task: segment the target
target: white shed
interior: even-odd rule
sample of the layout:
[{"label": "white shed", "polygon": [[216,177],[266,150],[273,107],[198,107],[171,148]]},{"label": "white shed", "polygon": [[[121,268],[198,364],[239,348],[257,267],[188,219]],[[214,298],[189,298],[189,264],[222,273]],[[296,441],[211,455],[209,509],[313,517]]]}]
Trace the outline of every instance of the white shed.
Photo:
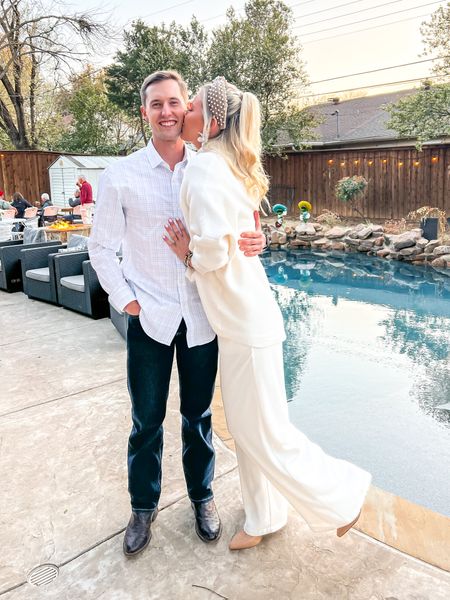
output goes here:
[{"label": "white shed", "polygon": [[55,206],[65,207],[69,205],[68,201],[74,194],[77,179],[83,175],[92,186],[93,192],[93,199],[96,199],[98,187],[98,182],[100,175],[105,168],[120,158],[115,156],[95,156],[61,155],[49,166],[50,194],[52,201]]}]

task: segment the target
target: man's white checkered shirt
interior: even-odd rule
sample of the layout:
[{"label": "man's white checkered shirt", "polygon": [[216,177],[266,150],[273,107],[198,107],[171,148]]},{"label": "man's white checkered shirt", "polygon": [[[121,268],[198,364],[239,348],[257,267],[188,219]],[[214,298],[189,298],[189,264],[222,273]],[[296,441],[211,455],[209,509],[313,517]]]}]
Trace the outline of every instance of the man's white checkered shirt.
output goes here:
[{"label": "man's white checkered shirt", "polygon": [[[89,244],[90,259],[102,286],[109,295],[111,303],[120,311],[132,300],[138,300],[141,307],[140,319],[143,329],[150,337],[163,344],[170,345],[182,320],[186,322],[188,347],[209,343],[215,336],[206,318],[195,284],[191,283],[185,276],[186,268],[163,241],[164,227],[170,217],[184,220],[180,208],[180,191],[184,170],[192,152],[186,147],[184,160],[176,165],[173,173],[150,141],[147,147],[118,161],[106,169],[100,179],[93,226]],[[121,246],[123,259],[119,265],[116,255]]]}]

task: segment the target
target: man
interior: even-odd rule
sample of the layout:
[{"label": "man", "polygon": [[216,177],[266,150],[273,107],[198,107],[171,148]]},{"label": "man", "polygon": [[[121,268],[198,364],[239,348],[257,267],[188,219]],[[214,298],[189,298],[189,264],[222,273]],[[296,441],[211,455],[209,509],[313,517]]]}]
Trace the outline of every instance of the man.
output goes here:
[{"label": "man", "polygon": [[[44,226],[44,215],[43,217],[44,209],[53,205],[51,201],[48,193],[42,193],[40,199],[40,207],[38,210],[39,226]],[[50,222],[58,220],[56,214],[55,216],[47,217],[47,220]]]},{"label": "man", "polygon": [[80,192],[80,204],[82,205],[89,204],[93,203],[92,187],[90,183],[86,179],[84,176],[80,176],[77,181],[77,185],[79,186]]},{"label": "man", "polygon": [[42,210],[49,206],[53,206],[52,201],[51,203],[50,197],[48,193],[42,193],[40,198],[40,202],[41,206],[40,207]]},{"label": "man", "polygon": [[73,208],[76,206],[80,205],[81,202],[80,197],[80,190],[78,186],[74,191],[74,195],[68,199],[69,205],[69,206]]},{"label": "man", "polygon": [[[94,225],[89,244],[90,257],[102,285],[109,295],[111,303],[128,314],[127,351],[128,383],[131,399],[133,424],[128,446],[128,482],[132,512],[124,538],[123,549],[126,556],[132,556],[143,550],[151,540],[151,523],[156,518],[161,488],[162,425],[165,415],[173,357],[176,351],[180,386],[180,409],[182,416],[183,465],[188,492],[194,512],[197,534],[205,543],[219,539],[221,524],[213,499],[214,454],[210,410],[217,367],[217,342],[202,307],[195,285],[187,280],[183,263],[172,254],[163,241],[164,227],[169,218],[182,218],[179,202],[179,193],[184,170],[192,153],[180,138],[188,96],[186,84],[176,72],[162,71],[148,76],[141,87],[142,115],[152,128],[152,138],[147,147],[114,163],[101,176]],[[262,251],[265,240],[258,226],[258,231],[246,233],[239,245],[246,255],[253,256]],[[120,267],[115,256],[121,245],[123,259]]]}]

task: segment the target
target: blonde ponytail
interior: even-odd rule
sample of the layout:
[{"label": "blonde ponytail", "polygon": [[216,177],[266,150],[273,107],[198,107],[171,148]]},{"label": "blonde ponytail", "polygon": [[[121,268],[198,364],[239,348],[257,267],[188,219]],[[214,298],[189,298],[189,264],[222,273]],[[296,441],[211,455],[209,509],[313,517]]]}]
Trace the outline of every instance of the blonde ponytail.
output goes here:
[{"label": "blonde ponytail", "polygon": [[261,136],[260,132],[261,122],[259,101],[256,96],[249,92],[241,92],[233,85],[226,82],[227,110],[226,127],[215,137],[209,140],[209,132],[212,117],[206,102],[206,92],[210,84],[206,84],[199,92],[202,93],[204,120],[203,141],[203,148],[217,151],[225,158],[231,170],[236,177],[243,182],[248,193],[255,203],[255,208],[259,208],[268,190],[268,178],[263,168],[261,160]]}]

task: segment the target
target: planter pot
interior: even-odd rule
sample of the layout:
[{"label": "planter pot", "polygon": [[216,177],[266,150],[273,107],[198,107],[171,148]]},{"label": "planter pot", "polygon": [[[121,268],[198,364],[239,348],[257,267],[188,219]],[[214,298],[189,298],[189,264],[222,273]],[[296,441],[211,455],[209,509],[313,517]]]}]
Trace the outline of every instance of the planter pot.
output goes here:
[{"label": "planter pot", "polygon": [[421,227],[423,231],[423,237],[428,240],[433,240],[438,239],[438,231],[439,225],[438,218],[425,218],[421,220]]}]

